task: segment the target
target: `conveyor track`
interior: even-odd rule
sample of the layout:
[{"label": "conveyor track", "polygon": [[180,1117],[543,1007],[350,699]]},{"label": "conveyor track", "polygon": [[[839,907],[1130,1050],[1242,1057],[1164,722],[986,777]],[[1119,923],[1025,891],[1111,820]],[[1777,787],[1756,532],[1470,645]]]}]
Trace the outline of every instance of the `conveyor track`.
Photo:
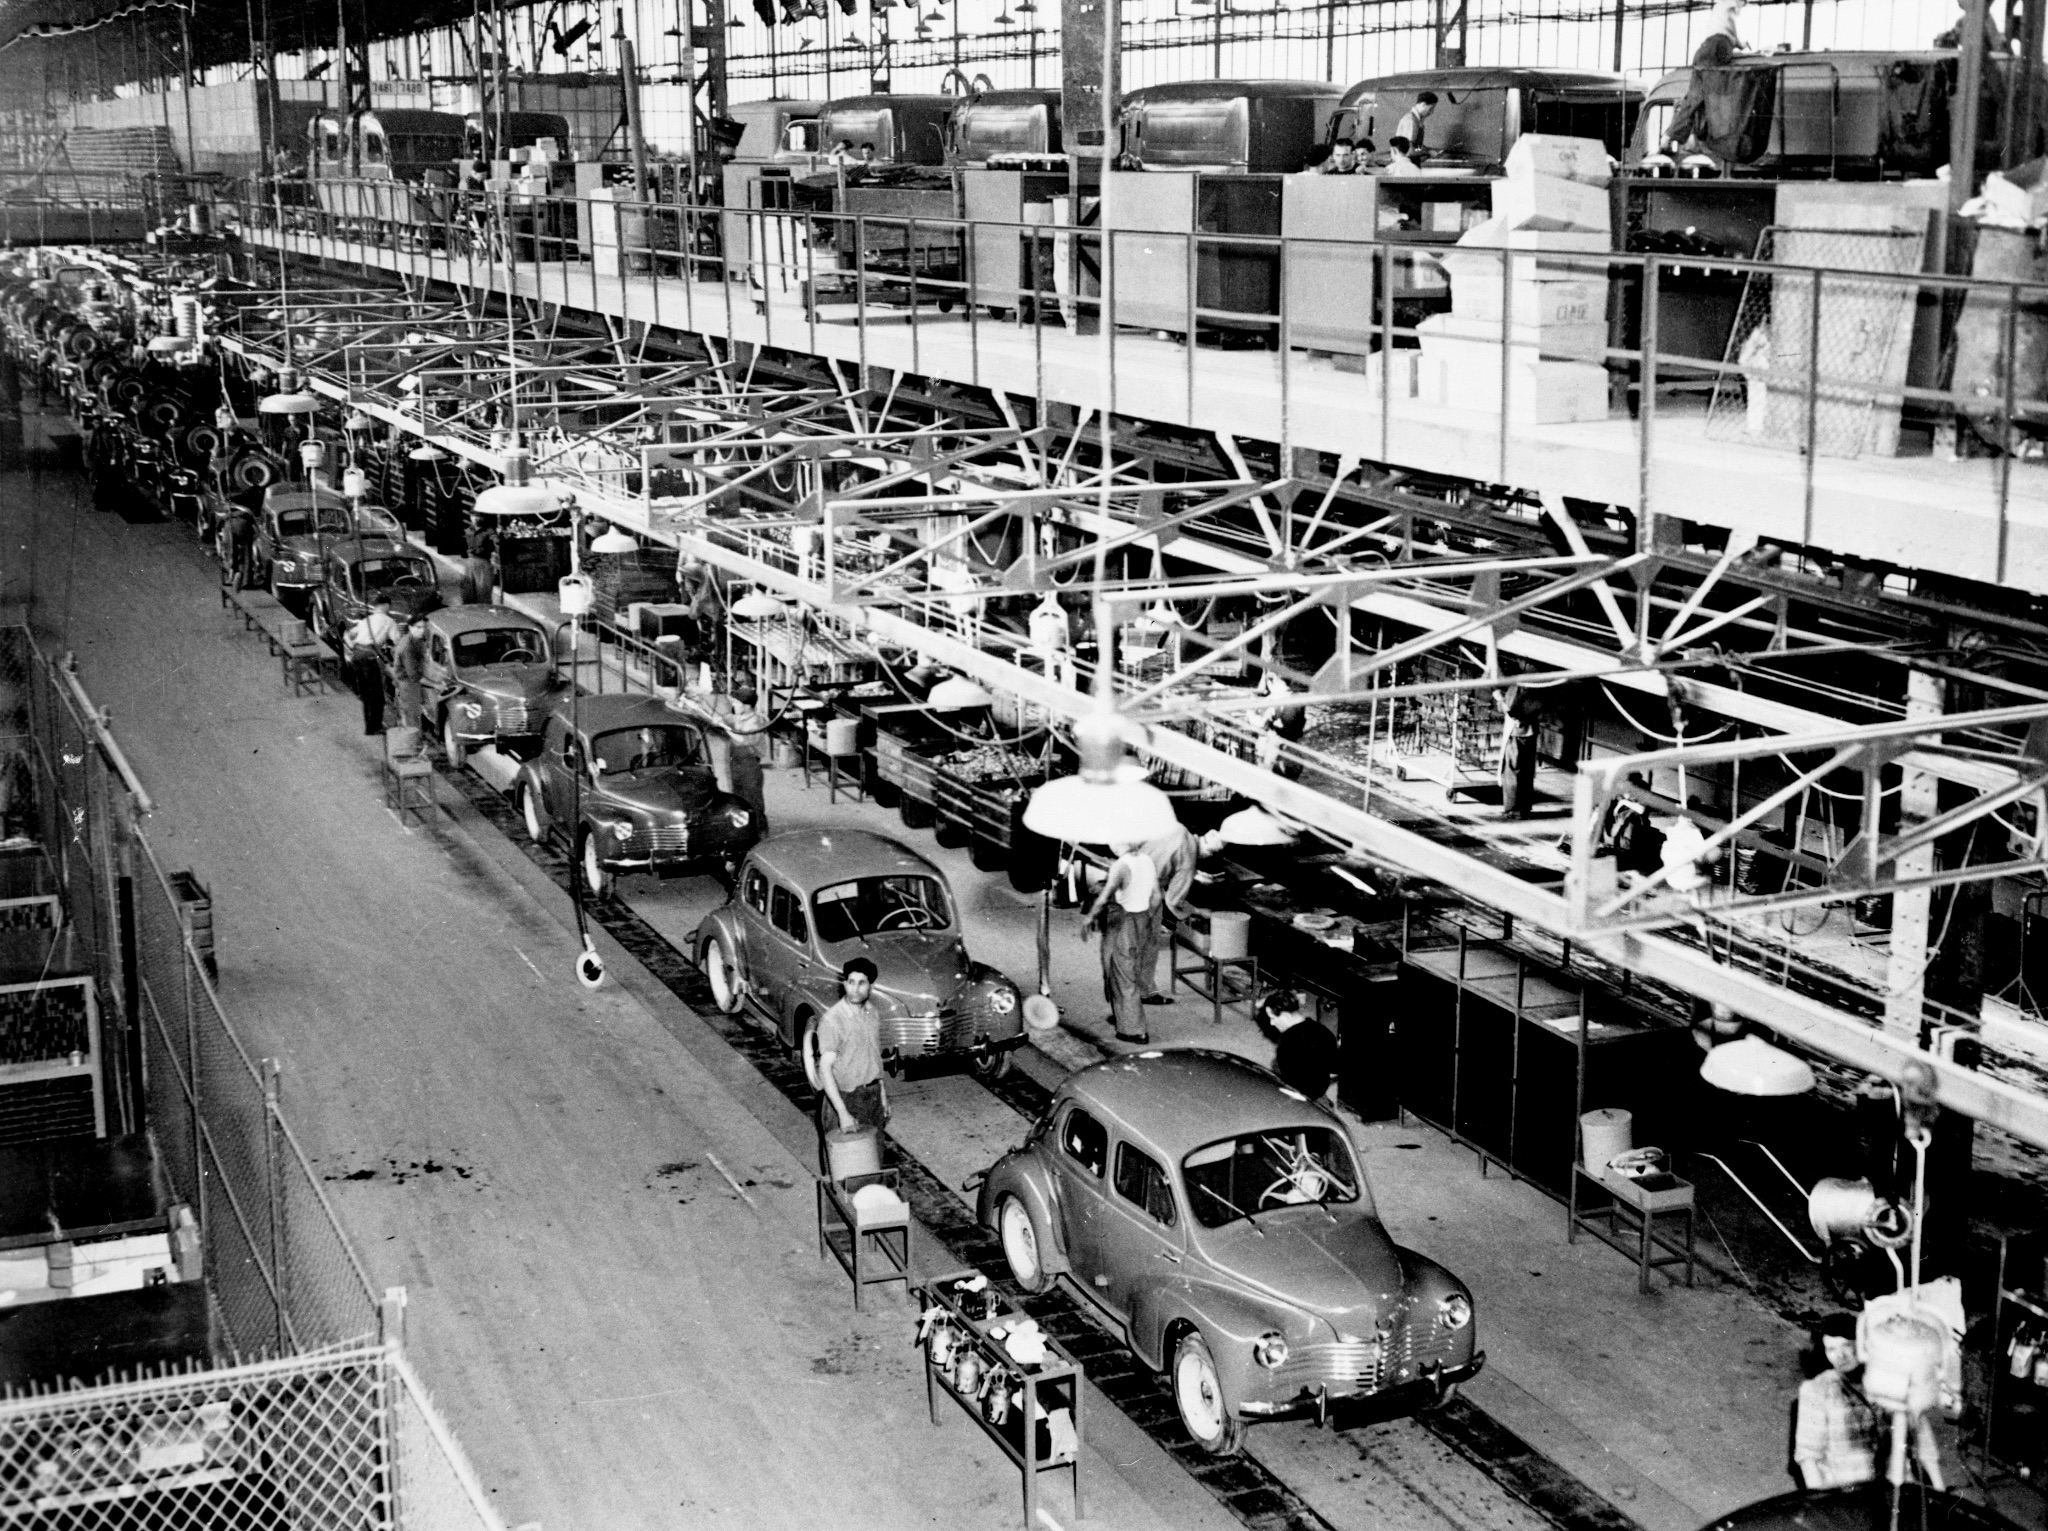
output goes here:
[{"label": "conveyor track", "polygon": [[[959,1264],[981,1271],[1081,1361],[1091,1382],[1251,1531],[1335,1531],[1330,1522],[1250,1454],[1219,1461],[1202,1453],[1185,1433],[1166,1382],[1086,1314],[1080,1303],[1057,1288],[1041,1295],[1024,1294],[1014,1286],[996,1236],[978,1226],[961,1197],[897,1143],[890,1163],[900,1170],[902,1191],[920,1222]],[[1643,1531],[1635,1520],[1465,1399],[1455,1398],[1415,1422],[1560,1531]],[[816,1100],[798,1059],[765,1029],[716,1010],[700,969],[623,901],[586,903],[587,914],[802,1112],[810,1116]],[[444,772],[468,802],[567,892],[575,869],[556,845],[533,845],[512,804],[471,771]],[[1020,1069],[984,1087],[1027,1120],[1037,1117],[1052,1093]]]}]

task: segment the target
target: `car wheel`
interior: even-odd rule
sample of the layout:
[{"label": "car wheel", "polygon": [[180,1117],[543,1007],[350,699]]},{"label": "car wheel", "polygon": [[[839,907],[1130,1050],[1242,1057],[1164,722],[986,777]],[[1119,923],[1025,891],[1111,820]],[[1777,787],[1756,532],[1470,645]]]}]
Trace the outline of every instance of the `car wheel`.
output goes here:
[{"label": "car wheel", "polygon": [[528,784],[521,787],[521,812],[529,838],[536,845],[546,844],[547,827],[541,811],[539,802],[532,786]]},{"label": "car wheel", "polygon": [[309,612],[309,625],[314,633],[324,639],[329,639],[332,630],[331,615],[327,599],[323,592],[312,596]]},{"label": "car wheel", "polygon": [[799,1016],[797,1024],[798,1049],[807,1080],[814,1091],[823,1093],[823,1076],[817,1038],[816,1017],[808,1012]]},{"label": "car wheel", "polygon": [[956,820],[943,816],[935,816],[933,827],[934,838],[941,847],[952,849],[960,848],[968,843],[971,833]]},{"label": "car wheel", "polygon": [[266,571],[266,577],[269,592],[274,599],[282,600],[282,593],[278,581],[275,565],[273,563]]},{"label": "car wheel", "polygon": [[459,770],[465,765],[468,751],[456,732],[453,712],[444,712],[441,731],[443,748],[448,766],[452,769]]},{"label": "car wheel", "polygon": [[976,1078],[986,1083],[993,1083],[1010,1074],[1014,1060],[1013,1049],[990,1049],[972,1056],[972,1070]]},{"label": "car wheel", "polygon": [[589,896],[601,900],[612,897],[616,886],[616,875],[602,867],[599,846],[596,835],[587,833],[582,838],[580,859],[586,890]]},{"label": "car wheel", "polygon": [[1044,1246],[1036,1223],[1028,1209],[1016,1196],[1005,1195],[1000,1200],[997,1211],[998,1231],[1005,1258],[1013,1278],[1026,1293],[1041,1293],[1053,1284],[1046,1270],[1042,1252]]},{"label": "car wheel", "polygon": [[971,863],[976,869],[986,872],[1004,871],[1008,861],[1008,855],[1005,849],[994,842],[976,835],[970,840],[969,849]]},{"label": "car wheel", "polygon": [[724,1014],[737,1014],[743,1006],[744,997],[738,965],[729,952],[723,936],[713,935],[703,947],[702,963],[717,1009]]},{"label": "car wheel", "polygon": [[1237,1455],[1243,1449],[1245,1429],[1243,1422],[1232,1414],[1224,1397],[1212,1352],[1200,1332],[1192,1329],[1183,1335],[1173,1355],[1171,1379],[1173,1393],[1184,1428],[1205,1453],[1220,1457]]}]

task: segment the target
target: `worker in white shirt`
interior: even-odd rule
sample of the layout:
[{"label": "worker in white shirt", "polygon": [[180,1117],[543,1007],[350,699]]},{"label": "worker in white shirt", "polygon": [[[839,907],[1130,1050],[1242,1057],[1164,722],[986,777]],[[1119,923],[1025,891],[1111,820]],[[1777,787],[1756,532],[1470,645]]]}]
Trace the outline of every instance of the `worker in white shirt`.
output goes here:
[{"label": "worker in white shirt", "polygon": [[1413,107],[1400,118],[1394,130],[1393,138],[1406,139],[1408,147],[1406,153],[1411,160],[1418,161],[1426,149],[1426,123],[1438,105],[1438,97],[1434,92],[1425,90],[1419,94]]},{"label": "worker in white shirt", "polygon": [[1140,969],[1150,911],[1158,889],[1157,869],[1135,841],[1112,846],[1116,856],[1102,889],[1083,924],[1082,940],[1099,925],[1105,994],[1112,1007],[1110,1020],[1119,1041],[1140,1045],[1149,1040],[1142,1010],[1144,981]]},{"label": "worker in white shirt", "polygon": [[384,696],[383,653],[396,641],[400,628],[391,615],[389,595],[380,592],[373,597],[368,612],[346,629],[343,638],[346,661],[361,704],[365,735],[375,735],[383,732]]},{"label": "worker in white shirt", "polygon": [[1390,176],[1414,176],[1422,174],[1421,169],[1410,156],[1411,145],[1407,139],[1396,134],[1390,141],[1390,157],[1384,173]]}]

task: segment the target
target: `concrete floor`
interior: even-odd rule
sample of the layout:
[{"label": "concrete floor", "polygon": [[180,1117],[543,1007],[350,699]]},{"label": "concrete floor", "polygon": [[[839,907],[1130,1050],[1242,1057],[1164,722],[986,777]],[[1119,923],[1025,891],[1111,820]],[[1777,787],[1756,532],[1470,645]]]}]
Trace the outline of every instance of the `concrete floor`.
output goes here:
[{"label": "concrete floor", "polygon": [[[265,648],[219,614],[213,566],[184,527],[128,525],[83,507],[72,478],[0,478],[0,607],[32,597],[38,636],[78,652],[82,676],[161,804],[148,829],[166,865],[192,865],[215,892],[224,997],[253,1047],[282,1061],[286,1107],[377,1281],[409,1287],[416,1360],[509,1521],[561,1526],[1012,1526],[1019,1520],[1015,1473],[964,1419],[927,1424],[907,1302],[887,1293],[857,1316],[840,1273],[815,1253],[808,1123],[740,1054],[606,940],[616,980],[594,995],[575,985],[569,903],[529,858],[444,785],[448,813],[428,829],[401,826],[380,806],[374,748],[348,695],[288,699]],[[1470,1156],[1426,1128],[1360,1127],[1381,1210],[1397,1238],[1445,1262],[1473,1286],[1490,1363],[1469,1397],[1630,1521],[1675,1531],[1787,1486],[1782,1465],[1799,1334],[1737,1288],[1637,1292],[1633,1267],[1605,1247],[1564,1243],[1562,1209],[1529,1186],[1479,1176]],[[1413,1423],[1335,1434],[1289,1424],[1253,1432],[1254,1453],[1332,1525],[1531,1531],[1545,1518]],[[1240,1523],[1148,1437],[1109,1407],[1094,1410],[1084,1464],[1089,1526],[1199,1528]],[[854,818],[900,835],[949,871],[978,954],[1026,980],[1033,970],[1030,902],[870,805],[836,804],[776,771],[769,806],[778,826]],[[950,1185],[1021,1135],[1022,1119],[978,1086],[956,1077],[901,1088],[897,1138]],[[1094,956],[1065,914],[1054,932],[1054,991],[1073,1022],[1031,1065],[1047,1078],[1088,1057],[1102,1011]],[[658,930],[679,937],[719,894],[709,881],[632,882],[627,899]],[[1258,1048],[1244,1020],[1213,1027],[1205,1003],[1154,1011],[1155,1040]],[[1063,1491],[1047,1502],[1058,1524],[1073,1524]]]}]

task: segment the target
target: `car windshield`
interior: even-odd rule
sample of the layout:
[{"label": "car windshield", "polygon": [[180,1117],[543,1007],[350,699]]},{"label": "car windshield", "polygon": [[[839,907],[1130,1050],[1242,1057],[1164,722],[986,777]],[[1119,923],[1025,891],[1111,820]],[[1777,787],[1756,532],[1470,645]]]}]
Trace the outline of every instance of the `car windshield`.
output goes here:
[{"label": "car windshield", "polygon": [[432,585],[434,580],[431,566],[423,561],[403,558],[373,558],[360,561],[355,566],[355,580],[363,591],[385,590],[400,584]]},{"label": "car windshield", "polygon": [[944,929],[952,923],[945,884],[931,876],[900,874],[864,878],[830,885],[814,894],[814,924],[822,941],[837,942],[889,931]]},{"label": "car windshield", "polygon": [[459,668],[472,668],[506,664],[539,663],[544,659],[545,641],[540,633],[522,626],[471,631],[457,634],[454,641],[454,659]]},{"label": "car windshield", "polygon": [[663,768],[696,766],[702,763],[700,738],[695,730],[685,726],[649,725],[606,732],[595,737],[592,742],[593,757],[608,772],[619,773]]},{"label": "car windshield", "polygon": [[351,530],[347,512],[337,507],[321,506],[317,512],[310,507],[279,512],[277,518],[279,536],[286,538],[311,535],[316,533],[343,534]]},{"label": "car windshield", "polygon": [[1201,1147],[1185,1156],[1183,1168],[1190,1206],[1198,1223],[1211,1228],[1279,1207],[1311,1203],[1349,1203],[1360,1199],[1360,1177],[1345,1141],[1333,1129],[1293,1127],[1245,1134]]}]

